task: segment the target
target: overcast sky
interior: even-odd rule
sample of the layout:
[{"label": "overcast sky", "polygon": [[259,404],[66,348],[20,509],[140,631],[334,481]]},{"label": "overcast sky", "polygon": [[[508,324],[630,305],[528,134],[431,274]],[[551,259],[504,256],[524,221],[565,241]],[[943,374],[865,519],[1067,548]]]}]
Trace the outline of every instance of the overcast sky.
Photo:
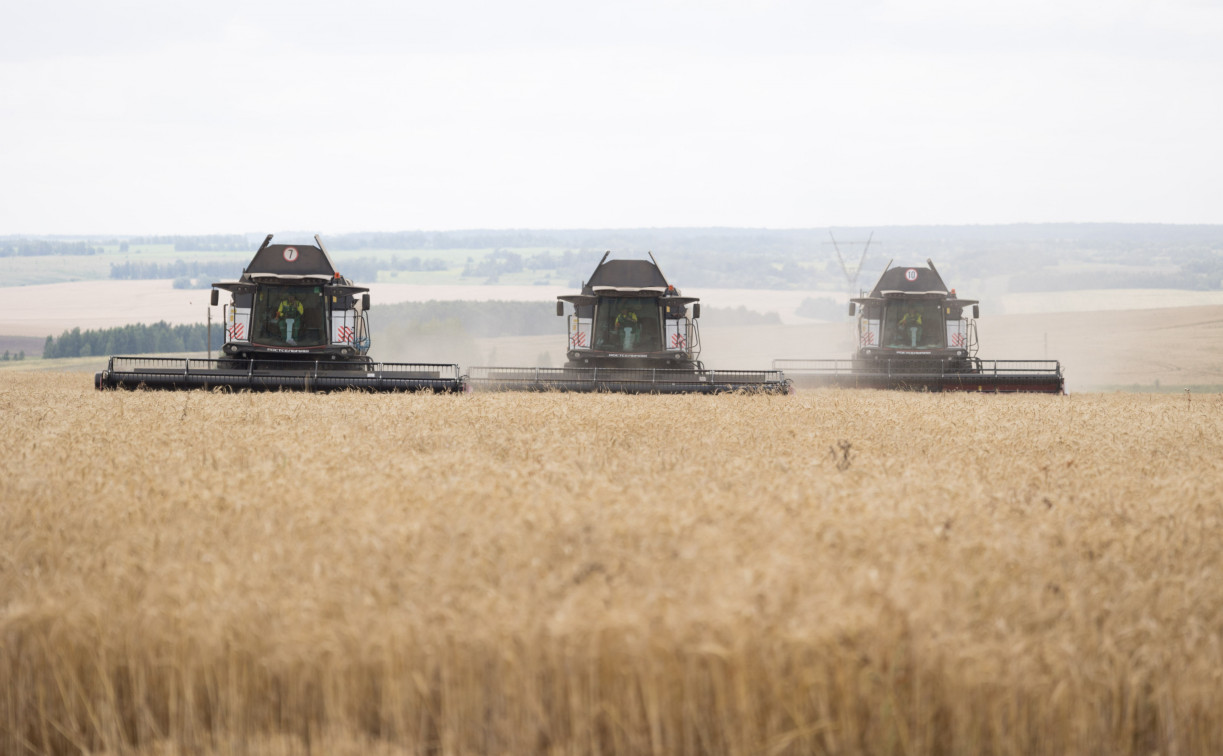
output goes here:
[{"label": "overcast sky", "polygon": [[372,2],[96,0],[64,2],[4,2],[0,23],[0,234],[167,234],[428,229],[723,226],[780,228],[858,225],[1088,221],[1223,223],[1223,3],[1204,0],[956,0],[820,2],[809,0],[697,0]]}]

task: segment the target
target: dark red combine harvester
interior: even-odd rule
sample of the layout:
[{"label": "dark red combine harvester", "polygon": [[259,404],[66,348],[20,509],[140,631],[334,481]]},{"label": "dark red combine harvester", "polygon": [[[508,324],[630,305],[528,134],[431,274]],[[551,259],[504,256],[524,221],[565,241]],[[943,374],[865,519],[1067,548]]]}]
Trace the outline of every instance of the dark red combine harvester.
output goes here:
[{"label": "dark red combine harvester", "polygon": [[983,360],[977,357],[977,336],[978,300],[960,299],[953,289],[949,290],[930,259],[925,267],[888,267],[869,295],[851,299],[849,315],[858,314],[858,349],[850,360],[777,359],[772,367],[783,371],[797,387],[837,387],[939,391],[956,391],[1064,393],[1064,376],[1057,360]]},{"label": "dark red combine harvester", "polygon": [[131,356],[111,356],[106,369],[94,376],[97,389],[217,389],[260,391],[327,391],[351,389],[375,392],[420,391],[449,392],[465,389],[457,364],[380,363],[369,358],[368,288],[355,285],[339,273],[317,234],[313,243],[273,244],[269,233],[237,280],[213,283],[211,305],[218,305],[220,289],[229,292],[232,300],[224,306],[225,341],[220,359]]},{"label": "dark red combine harvester", "polygon": [[561,368],[472,367],[467,382],[474,389],[491,390],[644,393],[721,393],[741,391],[756,393],[788,393],[792,387],[778,370],[709,370],[700,362],[699,298],[684,295],[666,279],[651,253],[649,260],[609,259],[610,252],[605,254],[579,293],[558,296],[557,315],[564,317],[569,303],[567,363]]}]

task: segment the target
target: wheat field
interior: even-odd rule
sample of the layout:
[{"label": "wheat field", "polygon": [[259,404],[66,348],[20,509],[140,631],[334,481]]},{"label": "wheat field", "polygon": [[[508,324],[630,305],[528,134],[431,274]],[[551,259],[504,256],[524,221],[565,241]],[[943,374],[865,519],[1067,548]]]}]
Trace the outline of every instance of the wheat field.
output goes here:
[{"label": "wheat field", "polygon": [[789,396],[361,395],[94,392],[86,374],[0,374],[0,752],[7,754],[468,754],[1178,754],[1223,752],[1223,397],[1175,395],[1010,396],[818,391]]}]

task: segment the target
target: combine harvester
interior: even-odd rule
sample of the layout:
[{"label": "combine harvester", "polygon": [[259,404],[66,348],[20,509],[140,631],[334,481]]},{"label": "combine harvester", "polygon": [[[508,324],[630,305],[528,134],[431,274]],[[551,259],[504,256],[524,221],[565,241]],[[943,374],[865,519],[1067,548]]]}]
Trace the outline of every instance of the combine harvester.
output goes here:
[{"label": "combine harvester", "polygon": [[111,356],[107,369],[95,375],[97,389],[201,389],[325,391],[351,389],[376,392],[407,391],[451,392],[465,389],[457,364],[374,363],[367,355],[370,343],[367,315],[369,307],[368,288],[353,285],[337,271],[317,234],[314,238],[317,246],[272,244],[270,233],[238,280],[213,284],[211,305],[218,305],[218,289],[229,291],[233,298],[224,311],[226,341],[220,359],[169,358],[126,356]]},{"label": "combine harvester", "polygon": [[925,267],[887,268],[869,295],[850,300],[849,315],[858,314],[858,351],[851,360],[774,359],[773,368],[783,370],[800,387],[832,387],[956,391],[1064,393],[1064,377],[1058,360],[983,360],[978,358],[976,320],[979,316],[979,301],[958,298],[954,289],[949,290],[930,259]]},{"label": "combine harvester", "polygon": [[791,386],[779,370],[707,370],[701,362],[698,320],[701,308],[697,297],[685,297],[667,281],[651,253],[650,260],[609,260],[607,251],[579,294],[558,296],[557,316],[564,316],[566,301],[575,309],[568,317],[568,361],[563,368],[472,367],[467,378],[472,389],[493,390],[647,393],[721,393],[738,391],[788,393]]}]

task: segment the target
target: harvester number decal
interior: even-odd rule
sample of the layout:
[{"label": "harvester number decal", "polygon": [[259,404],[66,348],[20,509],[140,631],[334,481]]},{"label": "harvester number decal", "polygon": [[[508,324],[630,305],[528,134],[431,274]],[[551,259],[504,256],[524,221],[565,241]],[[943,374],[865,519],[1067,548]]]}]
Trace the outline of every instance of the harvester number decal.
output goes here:
[{"label": "harvester number decal", "polygon": [[340,326],[338,330],[338,335],[340,343],[350,343],[353,341],[354,333],[354,328],[347,326]]},{"label": "harvester number decal", "polygon": [[298,250],[293,247],[288,247],[284,249],[283,256],[286,262],[294,262],[298,257]]},{"label": "harvester number decal", "polygon": [[905,275],[906,279],[911,282],[916,281],[918,277],[918,273],[916,269],[910,269],[906,270]]},{"label": "harvester number decal", "polygon": [[684,336],[678,333],[672,334],[671,345],[671,349],[683,349],[686,345],[686,341]]},{"label": "harvester number decal", "polygon": [[586,335],[584,331],[579,331],[573,335],[570,340],[573,347],[584,347],[586,343]]}]

